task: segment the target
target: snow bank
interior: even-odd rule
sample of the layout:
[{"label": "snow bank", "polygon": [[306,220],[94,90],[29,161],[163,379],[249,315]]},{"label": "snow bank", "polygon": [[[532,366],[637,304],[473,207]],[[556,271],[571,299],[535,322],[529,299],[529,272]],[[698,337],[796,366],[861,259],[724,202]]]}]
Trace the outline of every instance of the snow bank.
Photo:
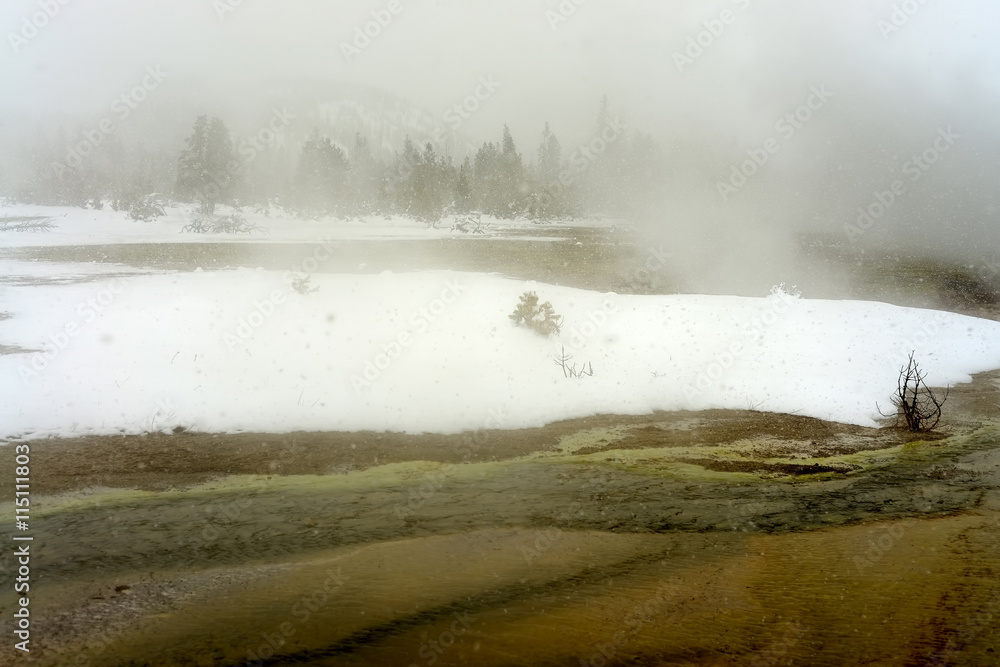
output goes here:
[{"label": "snow bank", "polygon": [[[343,220],[330,218],[319,220],[301,219],[279,209],[271,216],[247,211],[243,214],[247,221],[263,229],[251,234],[200,234],[181,231],[195,216],[191,207],[165,209],[166,215],[149,222],[131,220],[125,211],[115,212],[109,206],[97,211],[78,208],[24,205],[11,205],[0,208],[0,223],[6,217],[39,216],[50,217],[56,228],[47,232],[0,232],[0,247],[67,246],[112,244],[165,243],[310,243],[322,240],[427,240],[444,238],[480,239],[484,236],[452,231],[450,220],[442,220],[435,228],[403,216],[369,216],[357,219]],[[491,219],[488,236],[510,239],[546,241],[558,240],[551,237],[525,236],[523,230],[537,229],[538,225],[526,220],[515,221]],[[229,214],[229,208],[220,207],[219,214]]]},{"label": "snow bank", "polygon": [[[373,275],[313,275],[316,292],[302,296],[289,288],[280,272],[245,270],[130,276],[85,283],[6,287],[0,294],[0,309],[13,316],[0,322],[0,344],[46,352],[0,356],[0,436],[36,436],[169,430],[179,426],[202,431],[381,430],[412,432],[450,432],[487,427],[519,428],[598,413],[642,414],[656,409],[758,408],[873,426],[877,401],[886,406],[907,351],[914,349],[933,386],[967,382],[971,374],[1000,367],[1000,323],[947,313],[868,302],[805,300],[778,293],[759,298],[716,296],[621,296],[505,279],[491,275],[439,271]],[[566,319],[561,335],[546,339],[507,319],[525,290],[534,290]],[[568,380],[553,360],[563,346],[576,363],[592,363],[594,376]]]}]

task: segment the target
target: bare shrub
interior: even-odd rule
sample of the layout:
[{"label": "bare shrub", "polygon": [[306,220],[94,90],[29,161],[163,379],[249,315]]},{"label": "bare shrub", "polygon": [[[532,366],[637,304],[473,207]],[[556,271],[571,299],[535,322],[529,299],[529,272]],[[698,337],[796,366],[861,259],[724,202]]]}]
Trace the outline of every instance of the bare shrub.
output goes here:
[{"label": "bare shrub", "polygon": [[112,208],[116,211],[125,211],[132,220],[148,222],[165,215],[161,198],[156,194],[146,194],[128,193],[112,200]]},{"label": "bare shrub", "polygon": [[588,362],[578,369],[576,363],[569,364],[573,357],[570,355],[566,354],[564,346],[561,349],[561,354],[555,358],[556,365],[560,366],[564,374],[564,377],[581,378],[586,376],[593,377],[593,372],[592,364]]},{"label": "bare shrub", "polygon": [[910,352],[908,360],[908,364],[900,369],[896,393],[891,400],[896,412],[887,414],[878,409],[884,417],[896,417],[896,426],[914,432],[926,432],[932,430],[939,424],[942,414],[942,407],[948,397],[948,389],[940,400],[924,382],[925,374],[920,369],[914,358],[914,352]]},{"label": "bare shrub", "polygon": [[247,221],[241,212],[237,211],[227,216],[199,216],[193,219],[189,224],[182,227],[182,232],[201,233],[227,233],[231,234],[240,233],[266,232],[266,230]]},{"label": "bare shrub", "polygon": [[456,215],[452,229],[463,233],[476,234],[485,234],[490,225],[489,221],[483,222],[480,212],[471,212],[469,213]]},{"label": "bare shrub", "polygon": [[44,232],[51,231],[55,227],[50,218],[39,216],[20,216],[18,217],[12,217],[0,218],[0,232],[7,231],[16,231]]}]

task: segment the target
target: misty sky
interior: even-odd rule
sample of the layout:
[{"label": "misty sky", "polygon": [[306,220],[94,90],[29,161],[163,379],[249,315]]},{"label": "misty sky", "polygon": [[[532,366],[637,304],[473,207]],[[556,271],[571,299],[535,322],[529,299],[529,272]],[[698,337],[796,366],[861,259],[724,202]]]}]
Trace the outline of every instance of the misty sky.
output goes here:
[{"label": "misty sky", "polygon": [[[908,236],[927,246],[1000,244],[1000,202],[993,199],[1000,173],[1000,47],[994,37],[1000,22],[1000,4],[992,0],[722,0],[710,2],[567,0],[400,0],[390,24],[350,61],[341,50],[373,16],[388,9],[390,0],[243,0],[231,11],[219,12],[237,0],[71,0],[32,38],[13,47],[9,38],[48,0],[4,0],[0,15],[4,41],[0,63],[0,115],[98,113],[142,79],[147,66],[160,66],[170,77],[157,94],[183,96],[206,90],[218,98],[264,81],[303,78],[366,84],[402,97],[437,118],[474,91],[480,77],[490,77],[501,85],[461,129],[475,142],[496,138],[506,122],[529,159],[546,120],[569,151],[592,136],[599,98],[604,93],[629,125],[652,133],[671,157],[675,176],[657,197],[657,226],[688,230],[694,247],[711,245],[720,228],[748,230],[746,241],[762,248],[774,242],[771,231],[809,226],[836,234],[893,181],[904,177],[909,159],[932,146],[942,128],[951,128],[961,138],[867,239],[902,229],[919,231]],[[717,192],[732,168],[771,138],[779,139],[780,151],[746,189],[726,201]],[[780,136],[776,123],[807,102],[816,87],[832,92],[795,136]],[[701,52],[685,52],[700,35],[705,46]],[[717,36],[703,32],[723,25]]]},{"label": "misty sky", "polygon": [[[348,62],[340,47],[389,0],[298,0],[294,2],[244,0],[230,12],[218,8],[239,0],[70,0],[28,43],[11,46],[10,33],[21,33],[23,18],[41,10],[39,0],[5,0],[0,15],[5,45],[0,63],[4,106],[36,110],[102,107],[134,84],[146,66],[159,64],[179,86],[197,79],[215,85],[284,77],[306,77],[364,83],[398,94],[438,115],[474,91],[479,76],[492,75],[502,86],[465,129],[492,134],[498,122],[535,134],[539,117],[556,125],[581,124],[580,107],[593,116],[599,95],[606,92],[619,109],[653,132],[669,132],[669,125],[685,119],[709,120],[730,128],[735,137],[753,139],[790,105],[797,105],[809,85],[825,83],[842,96],[883,91],[888,98],[960,106],[970,93],[995,103],[1000,86],[1000,45],[988,45],[1000,20],[1000,5],[989,0],[912,0],[919,11],[886,39],[877,22],[891,19],[894,2],[876,0],[671,2],[588,0],[579,5],[565,1],[575,12],[557,23],[547,11],[561,12],[556,0],[399,0],[401,10],[367,48]],[[725,9],[735,18],[696,61],[679,73],[673,56]],[[900,107],[893,112],[904,117],[914,110]]]}]

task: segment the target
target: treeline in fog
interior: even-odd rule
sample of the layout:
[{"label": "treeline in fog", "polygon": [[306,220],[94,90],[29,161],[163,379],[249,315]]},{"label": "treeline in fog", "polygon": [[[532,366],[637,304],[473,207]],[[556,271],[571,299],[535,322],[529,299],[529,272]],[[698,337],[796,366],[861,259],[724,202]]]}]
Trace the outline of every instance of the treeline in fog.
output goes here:
[{"label": "treeline in fog", "polygon": [[541,122],[538,137],[519,146],[506,125],[499,129],[496,140],[487,141],[459,158],[445,152],[438,142],[407,139],[391,152],[371,147],[369,137],[357,132],[352,146],[336,142],[314,127],[309,134],[288,132],[279,116],[275,130],[249,142],[236,138],[223,119],[201,115],[193,123],[183,144],[172,150],[151,148],[142,141],[92,131],[70,136],[63,130],[21,148],[3,185],[7,197],[20,203],[100,208],[109,204],[117,210],[147,208],[150,201],[197,204],[208,215],[220,204],[265,211],[275,205],[308,217],[337,216],[402,215],[433,223],[446,215],[476,212],[501,218],[548,220],[599,214],[625,214],[631,203],[662,182],[665,161],[660,148],[649,135],[636,131],[610,112],[606,97],[601,103],[590,139],[565,147],[547,122]]}]

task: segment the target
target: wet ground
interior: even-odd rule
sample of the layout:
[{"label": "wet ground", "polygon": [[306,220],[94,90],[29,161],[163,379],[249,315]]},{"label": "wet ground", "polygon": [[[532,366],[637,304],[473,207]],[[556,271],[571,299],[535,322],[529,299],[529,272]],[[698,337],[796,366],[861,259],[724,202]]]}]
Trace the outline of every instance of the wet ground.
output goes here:
[{"label": "wet ground", "polygon": [[[32,441],[32,653],[19,655],[10,639],[0,647],[0,664],[69,665],[804,665],[1000,665],[1000,371],[952,389],[942,429],[924,436],[751,411],[677,412],[634,417],[596,416],[532,429],[418,436],[385,433],[189,434]],[[21,258],[70,261],[103,261],[173,270],[243,265],[282,269],[305,249],[234,244],[232,248],[111,246],[85,249],[42,248]],[[394,261],[416,262],[407,268],[466,268],[490,260],[501,273],[545,280],[521,245],[504,250],[491,240],[489,248],[430,243],[426,254],[348,244],[325,270],[402,270]],[[567,263],[546,265],[556,281],[600,290],[627,279],[607,258],[636,252],[608,239],[530,243]],[[0,635],[11,638],[13,548],[0,554]],[[601,269],[572,264],[573,252],[592,259]],[[14,468],[12,447],[3,447],[3,470]],[[987,298],[966,306],[992,308]]]},{"label": "wet ground", "polygon": [[[1000,374],[992,372],[952,391],[950,423],[933,438],[756,412],[660,413],[644,417],[595,417],[519,431],[484,431],[456,436],[408,436],[396,434],[180,434],[33,442],[35,564],[35,646],[29,664],[62,665],[83,654],[92,665],[213,665],[258,664],[459,665],[604,664],[602,650],[624,664],[745,665],[935,664],[993,665],[1000,629],[989,609],[1000,601]],[[6,611],[15,603],[6,590],[0,599]]]},{"label": "wet ground", "polygon": [[[536,229],[518,230],[518,235],[537,240],[520,240],[466,236],[449,239],[391,241],[380,240],[334,241],[321,246],[330,255],[316,270],[329,273],[377,273],[388,270],[402,272],[435,269],[496,273],[509,277],[604,291],[615,289],[623,293],[652,285],[649,280],[636,280],[634,268],[642,267],[649,250],[630,243],[625,236],[611,228],[540,226]],[[305,259],[311,257],[320,244],[255,242],[211,243],[176,243],[0,248],[0,258],[53,262],[94,262],[162,270],[191,271],[197,268],[207,270],[243,267],[285,271],[300,268]],[[668,287],[665,275],[657,279],[656,286]],[[36,279],[39,285],[47,279]]]}]

